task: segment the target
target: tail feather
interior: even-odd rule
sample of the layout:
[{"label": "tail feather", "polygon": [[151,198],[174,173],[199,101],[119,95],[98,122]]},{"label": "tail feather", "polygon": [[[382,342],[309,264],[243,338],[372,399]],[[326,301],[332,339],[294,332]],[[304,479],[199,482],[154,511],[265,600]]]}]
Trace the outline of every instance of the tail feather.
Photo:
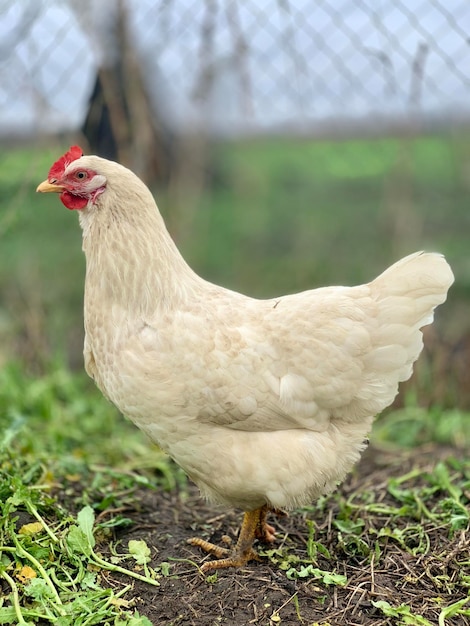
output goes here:
[{"label": "tail feather", "polygon": [[423,346],[421,327],[432,323],[434,308],[446,300],[448,290],[454,279],[451,269],[443,257],[439,254],[419,252],[404,258],[393,265],[369,284],[371,294],[377,304],[376,323],[371,332],[371,349],[364,358],[363,385],[355,398],[343,411],[343,415],[360,417],[366,414],[373,415],[381,411],[392,402],[398,391],[398,384],[411,376],[413,364],[418,358]]},{"label": "tail feather", "polygon": [[392,319],[397,323],[419,328],[432,322],[434,308],[446,300],[448,290],[454,280],[452,271],[442,254],[418,252],[402,259],[387,269],[370,284],[372,293],[380,305],[379,319],[386,324],[388,318]]},{"label": "tail feather", "polygon": [[[371,290],[379,305],[379,323],[374,343],[379,347],[376,351],[375,367],[380,361],[380,353],[384,346],[395,349],[397,359],[399,354],[406,355],[398,369],[398,380],[406,380],[412,373],[411,366],[418,357],[422,349],[422,327],[432,322],[435,307],[444,302],[447,296],[447,292],[454,279],[452,271],[443,256],[438,254],[419,252],[403,258],[389,268],[371,283]],[[381,365],[386,367],[387,359]]]},{"label": "tail feather", "polygon": [[454,280],[454,276],[450,267],[442,254],[433,253],[417,252],[401,259],[383,272],[370,284],[372,289],[378,293],[383,292],[385,296],[396,295],[411,295],[415,298],[423,296],[436,296],[436,305],[445,301],[447,292]]}]

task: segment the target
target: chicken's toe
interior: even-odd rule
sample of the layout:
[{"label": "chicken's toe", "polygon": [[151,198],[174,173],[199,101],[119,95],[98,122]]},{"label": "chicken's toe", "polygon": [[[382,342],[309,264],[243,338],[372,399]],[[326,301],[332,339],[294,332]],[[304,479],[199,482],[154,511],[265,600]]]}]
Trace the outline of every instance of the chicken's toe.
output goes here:
[{"label": "chicken's toe", "polygon": [[219,559],[223,559],[228,556],[233,552],[229,549],[223,548],[205,540],[198,537],[194,537],[187,540],[190,545],[201,548],[204,551],[215,556]]},{"label": "chicken's toe", "polygon": [[273,543],[276,538],[276,531],[275,527],[265,522],[258,526],[255,532],[255,537],[259,540],[265,543]]},{"label": "chicken's toe", "polygon": [[252,560],[260,560],[259,556],[252,546],[256,537],[264,540],[270,542],[274,541],[274,528],[266,524],[265,520],[268,508],[264,506],[257,509],[245,513],[238,540],[236,546],[232,550],[221,547],[199,538],[192,538],[187,541],[192,545],[198,547],[207,552],[217,557],[219,560],[210,561],[203,564],[201,569],[204,573],[212,569],[218,569],[230,567],[239,567]]},{"label": "chicken's toe", "polygon": [[268,512],[274,513],[277,517],[283,517],[287,515],[287,513],[280,509],[271,509],[266,505],[260,509],[259,518],[255,531],[255,537],[259,540],[265,543],[273,543],[276,538],[276,531],[275,527],[267,523],[266,519]]},{"label": "chicken's toe", "polygon": [[240,567],[244,565],[248,562],[252,560],[260,560],[259,556],[255,550],[251,550],[246,554],[235,552],[232,557],[223,558],[218,560],[214,560],[206,562],[201,566],[201,571],[205,573],[211,570],[233,567]]}]

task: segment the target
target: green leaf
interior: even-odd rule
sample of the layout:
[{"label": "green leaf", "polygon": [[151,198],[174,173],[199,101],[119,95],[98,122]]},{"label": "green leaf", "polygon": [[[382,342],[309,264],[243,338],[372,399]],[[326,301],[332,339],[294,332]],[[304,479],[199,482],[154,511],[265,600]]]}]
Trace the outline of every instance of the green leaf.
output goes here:
[{"label": "green leaf", "polygon": [[166,577],[170,575],[171,567],[170,563],[164,561],[160,563],[160,570],[162,574],[162,575]]},{"label": "green leaf", "polygon": [[11,605],[6,607],[0,607],[0,624],[9,624],[9,625],[17,623],[17,616],[13,607]]},{"label": "green leaf", "polygon": [[352,520],[342,520],[338,519],[333,521],[334,526],[340,531],[344,533],[351,534],[361,534],[365,524],[362,518],[356,521]]},{"label": "green leaf", "polygon": [[93,509],[89,506],[85,506],[77,515],[77,520],[78,526],[71,526],[67,535],[67,544],[72,553],[89,557],[92,553],[95,545],[95,541],[93,533],[94,515]]},{"label": "green leaf", "polygon": [[72,616],[60,616],[55,622],[55,626],[73,626],[73,620],[76,619]]},{"label": "green leaf", "polygon": [[321,580],[325,584],[331,585],[344,586],[347,584],[347,577],[343,575],[327,572],[314,567],[310,564],[306,566],[303,566],[298,570],[294,568],[290,568],[286,573],[287,578],[291,579],[311,577]]},{"label": "green leaf", "polygon": [[130,619],[128,623],[128,626],[153,626],[149,619],[145,616],[141,616],[136,612]]},{"label": "green leaf", "polygon": [[115,622],[115,626],[153,626],[146,616],[140,616],[137,610],[130,618],[124,621],[118,618]]},{"label": "green leaf", "polygon": [[130,540],[128,544],[129,553],[130,553],[138,564],[143,565],[148,563],[151,559],[151,552],[149,548],[144,540]]},{"label": "green leaf", "polygon": [[24,416],[16,413],[12,417],[12,421],[8,425],[3,431],[0,440],[0,450],[7,450],[11,447],[11,443],[15,440],[19,433],[22,429],[26,421]]},{"label": "green leaf", "polygon": [[381,610],[385,616],[392,617],[401,618],[397,624],[405,626],[433,626],[429,621],[420,615],[412,613],[410,608],[406,605],[401,605],[397,607],[393,607],[387,602],[383,600],[372,601],[373,605]]},{"label": "green leaf", "polygon": [[347,577],[343,575],[326,572],[322,572],[319,569],[319,573],[322,575],[322,579],[324,583],[329,585],[346,586],[347,582]]},{"label": "green leaf", "polygon": [[439,616],[439,626],[445,626],[445,620],[450,617],[457,615],[466,616],[470,616],[470,609],[462,609],[470,601],[470,597],[466,597],[448,606],[442,610]]},{"label": "green leaf", "polygon": [[94,572],[86,572],[80,582],[81,588],[86,589],[101,589],[100,585],[97,582],[97,574]]},{"label": "green leaf", "polygon": [[93,533],[93,527],[95,519],[94,511],[91,507],[87,505],[79,512],[77,516],[77,520],[79,528],[83,531],[87,538],[90,546],[93,549],[95,545],[95,539]]},{"label": "green leaf", "polygon": [[24,588],[24,593],[28,596],[39,602],[42,602],[46,599],[54,599],[54,595],[51,589],[43,579],[39,578],[33,578]]},{"label": "green leaf", "polygon": [[88,557],[92,554],[92,549],[90,545],[88,537],[82,529],[76,526],[71,526],[67,535],[66,541],[69,549],[72,554],[77,555]]}]

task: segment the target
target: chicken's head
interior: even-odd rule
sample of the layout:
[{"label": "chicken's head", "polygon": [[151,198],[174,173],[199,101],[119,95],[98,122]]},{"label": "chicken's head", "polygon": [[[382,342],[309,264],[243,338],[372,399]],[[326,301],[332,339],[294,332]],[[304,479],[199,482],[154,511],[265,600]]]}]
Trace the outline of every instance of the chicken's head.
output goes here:
[{"label": "chicken's head", "polygon": [[95,171],[85,166],[81,163],[81,159],[83,152],[79,146],[73,146],[53,164],[49,171],[48,178],[38,186],[36,191],[45,193],[50,192],[55,192],[60,193],[60,198],[63,204],[70,210],[77,209],[84,209],[90,202],[94,203],[95,199],[106,189],[106,178]]}]

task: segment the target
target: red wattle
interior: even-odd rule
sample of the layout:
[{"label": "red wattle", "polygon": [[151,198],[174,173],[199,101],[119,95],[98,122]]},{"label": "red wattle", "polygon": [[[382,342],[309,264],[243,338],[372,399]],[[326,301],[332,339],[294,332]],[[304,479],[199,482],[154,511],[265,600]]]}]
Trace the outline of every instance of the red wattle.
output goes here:
[{"label": "red wattle", "polygon": [[83,209],[87,206],[88,200],[86,197],[74,195],[67,191],[65,191],[60,195],[60,199],[66,208],[70,210]]}]

